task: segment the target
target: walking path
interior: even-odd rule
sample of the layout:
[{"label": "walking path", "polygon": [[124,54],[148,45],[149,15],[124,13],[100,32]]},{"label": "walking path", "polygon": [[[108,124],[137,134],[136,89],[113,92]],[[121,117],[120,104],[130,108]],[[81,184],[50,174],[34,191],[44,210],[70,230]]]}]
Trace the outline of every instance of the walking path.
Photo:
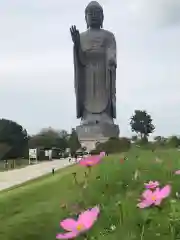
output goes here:
[{"label": "walking path", "polygon": [[67,167],[68,166],[73,164],[73,162],[72,161],[70,164],[68,159],[60,159],[62,160],[57,159],[59,160],[54,160],[49,162],[45,162],[34,165],[29,165],[26,167],[20,169],[16,169],[4,172],[0,172],[0,191],[14,186],[39,177],[52,172],[52,168],[56,169],[55,170]]}]

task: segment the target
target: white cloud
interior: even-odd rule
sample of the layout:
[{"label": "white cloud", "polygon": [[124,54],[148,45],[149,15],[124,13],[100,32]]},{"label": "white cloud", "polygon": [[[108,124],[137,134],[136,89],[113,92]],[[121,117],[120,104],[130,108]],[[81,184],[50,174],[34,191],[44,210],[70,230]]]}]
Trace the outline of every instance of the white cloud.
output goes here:
[{"label": "white cloud", "polygon": [[[11,55],[6,58],[2,59],[1,59],[0,63],[1,69],[0,75],[9,74],[31,74],[32,72],[36,73],[49,72],[57,71],[58,69],[65,70],[69,69],[69,65],[66,63],[70,63],[70,59],[71,60],[71,64],[73,64],[71,53],[70,51],[64,50],[64,52],[62,48],[62,50],[45,52],[38,54],[25,54]],[[62,54],[63,56],[63,62],[62,59]]]},{"label": "white cloud", "polygon": [[155,27],[166,26],[175,23],[180,22],[180,17],[179,13],[180,9],[180,4],[179,0],[130,0],[126,0],[126,4],[134,24],[138,24],[147,28],[151,27]]}]

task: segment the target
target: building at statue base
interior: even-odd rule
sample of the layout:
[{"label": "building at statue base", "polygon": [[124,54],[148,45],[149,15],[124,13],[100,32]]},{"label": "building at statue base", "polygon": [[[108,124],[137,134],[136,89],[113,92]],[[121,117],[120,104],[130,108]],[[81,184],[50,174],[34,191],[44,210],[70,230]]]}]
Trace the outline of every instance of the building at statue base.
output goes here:
[{"label": "building at statue base", "polygon": [[89,123],[87,124],[83,124],[76,127],[76,131],[80,142],[82,147],[86,147],[88,152],[94,149],[95,149],[98,143],[102,143],[106,142],[109,138],[114,137],[119,137],[119,126],[115,124],[103,123],[95,123],[89,124]]}]

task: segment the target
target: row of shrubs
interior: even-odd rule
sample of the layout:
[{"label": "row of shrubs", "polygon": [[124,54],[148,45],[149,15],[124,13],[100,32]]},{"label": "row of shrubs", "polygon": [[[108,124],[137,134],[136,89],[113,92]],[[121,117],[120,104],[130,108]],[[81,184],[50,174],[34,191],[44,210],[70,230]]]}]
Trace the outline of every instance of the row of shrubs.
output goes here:
[{"label": "row of shrubs", "polygon": [[131,146],[131,142],[130,139],[126,138],[110,138],[107,142],[103,143],[101,143],[97,144],[96,149],[91,151],[92,156],[93,155],[98,154],[103,151],[109,154],[115,153],[119,153],[128,151],[129,150]]},{"label": "row of shrubs", "polygon": [[98,144],[95,150],[91,151],[92,156],[94,154],[98,154],[103,151],[104,151],[109,154],[115,153],[119,153],[128,151],[130,148],[135,147],[141,147],[142,149],[153,150],[153,151],[160,148],[164,149],[173,148],[180,148],[180,146],[179,142],[175,141],[176,140],[174,136],[174,138],[170,138],[170,140],[165,142],[159,142],[157,141],[149,142],[147,138],[145,138],[137,140],[134,142],[130,139],[123,137],[125,138],[110,138],[107,142]]}]

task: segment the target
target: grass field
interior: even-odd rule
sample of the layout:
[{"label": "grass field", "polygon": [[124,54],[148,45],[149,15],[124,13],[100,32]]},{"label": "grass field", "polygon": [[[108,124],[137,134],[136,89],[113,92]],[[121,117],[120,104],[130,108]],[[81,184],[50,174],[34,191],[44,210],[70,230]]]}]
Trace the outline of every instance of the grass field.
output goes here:
[{"label": "grass field", "polygon": [[[180,239],[180,201],[176,196],[176,192],[180,191],[180,176],[173,174],[174,170],[180,169],[180,154],[177,150],[157,151],[156,152],[139,150],[135,149],[126,154],[128,159],[124,163],[120,163],[120,156],[110,156],[104,159],[101,164],[94,167],[88,180],[89,183],[87,188],[83,189],[84,174],[85,168],[78,165],[56,172],[55,176],[49,176],[24,185],[9,191],[0,192],[0,239],[5,240],[54,240],[58,232],[62,231],[59,226],[60,220],[70,216],[74,217],[80,211],[99,204],[101,211],[98,219],[94,226],[87,234],[87,239],[108,240],[153,240],[159,239],[168,240]],[[164,200],[160,208],[154,207],[146,209],[140,209],[136,207],[139,198],[144,188],[143,184],[149,180],[157,180],[163,185],[172,184],[172,192],[170,197]],[[79,185],[75,184],[73,180],[73,173],[76,172]],[[135,181],[133,178],[138,169],[139,175]],[[155,159],[156,157],[164,161],[156,163]],[[85,239],[82,235],[77,239]]]}]

